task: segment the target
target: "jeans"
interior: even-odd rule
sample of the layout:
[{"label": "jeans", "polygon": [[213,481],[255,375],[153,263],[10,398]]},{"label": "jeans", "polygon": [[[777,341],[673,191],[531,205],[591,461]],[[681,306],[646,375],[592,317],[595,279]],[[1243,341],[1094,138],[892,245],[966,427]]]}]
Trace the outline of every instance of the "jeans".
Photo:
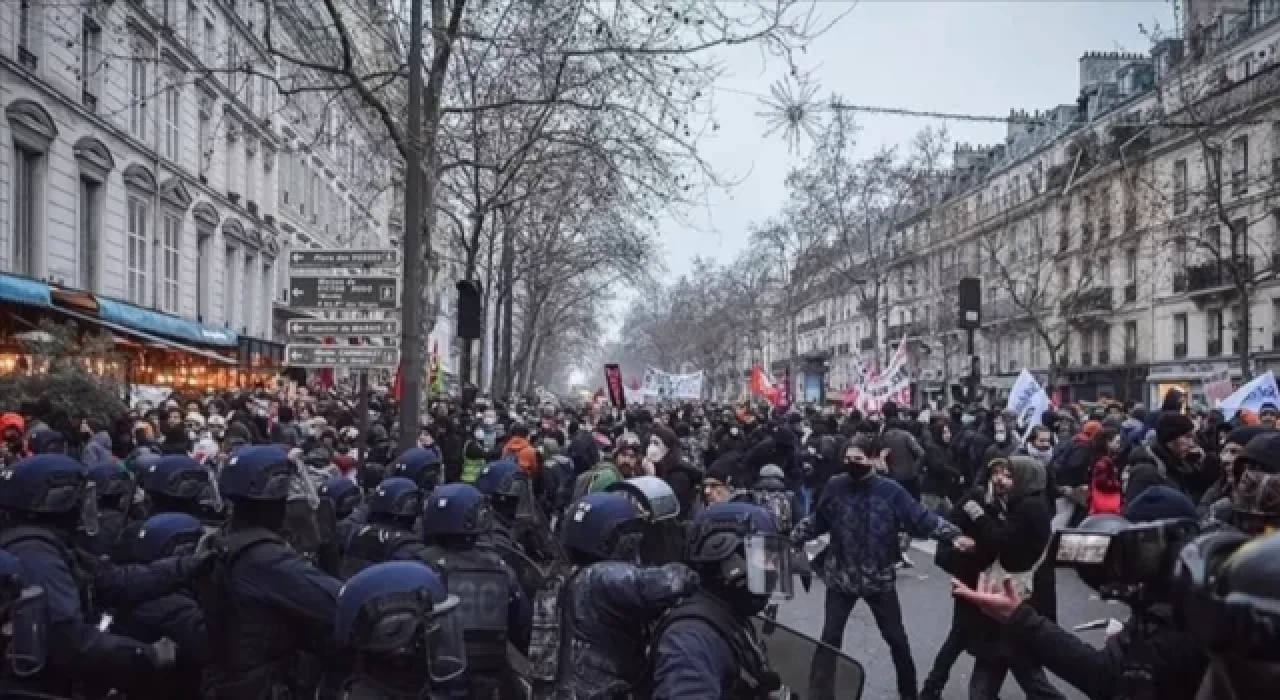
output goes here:
[{"label": "jeans", "polygon": [[964,650],[964,643],[953,616],[952,625],[946,638],[937,653],[931,669],[925,681],[925,688],[935,690],[939,692],[946,686],[951,671],[959,657]]},{"label": "jeans", "polygon": [[974,667],[971,675],[969,700],[997,700],[999,692],[1007,674],[1011,672],[1028,700],[1065,700],[1065,696],[1051,683],[1042,667],[1021,665],[1012,667],[1000,662],[984,662],[975,659]]},{"label": "jeans", "polygon": [[[882,637],[888,646],[897,676],[897,684],[900,695],[913,698],[917,695],[916,672],[903,622],[899,598],[894,588],[883,592],[862,596],[872,613]],[[844,631],[848,618],[859,599],[856,595],[847,594],[828,588],[824,603],[825,615],[821,641],[841,650]]]}]

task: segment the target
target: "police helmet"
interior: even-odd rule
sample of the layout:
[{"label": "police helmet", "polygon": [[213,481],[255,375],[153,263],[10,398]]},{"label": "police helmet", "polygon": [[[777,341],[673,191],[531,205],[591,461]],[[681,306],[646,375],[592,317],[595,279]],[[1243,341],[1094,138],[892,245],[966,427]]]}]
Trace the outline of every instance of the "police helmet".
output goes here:
[{"label": "police helmet", "polygon": [[440,452],[435,448],[415,447],[407,450],[398,458],[392,469],[392,476],[408,478],[413,481],[422,489],[431,490],[440,482],[443,465]]},{"label": "police helmet", "polygon": [[52,514],[67,513],[79,508],[88,483],[86,471],[80,462],[64,454],[39,454],[22,459],[12,466],[0,472],[0,507],[29,513]]},{"label": "police helmet", "polygon": [[333,504],[336,515],[339,519],[346,518],[363,502],[363,494],[359,486],[353,481],[346,477],[335,477],[326,481],[322,486],[318,494],[320,498],[330,500]]},{"label": "police helmet", "polygon": [[139,475],[139,482],[141,482],[140,475],[144,473],[152,466],[159,462],[162,456],[149,448],[143,447],[138,449],[130,458],[126,459],[126,465],[135,475]]},{"label": "police helmet", "polygon": [[528,476],[512,458],[505,458],[487,464],[480,472],[475,481],[474,485],[483,495],[491,497],[518,497],[522,495],[522,490],[527,486]]},{"label": "police helmet", "polygon": [[0,549],[0,587],[9,588],[11,584],[17,583],[20,591],[22,581],[24,577],[24,568],[22,562],[16,557],[7,551]]},{"label": "police helmet", "polygon": [[644,525],[643,517],[630,498],[620,493],[599,492],[584,496],[572,505],[566,515],[562,537],[566,548],[583,556],[600,560],[606,560],[614,557],[624,536],[641,532]]},{"label": "police helmet", "polygon": [[773,478],[781,480],[786,478],[782,468],[773,464],[768,464],[761,468],[759,474],[759,478]]},{"label": "police helmet", "polygon": [[150,563],[162,558],[192,551],[204,533],[203,524],[193,516],[183,513],[162,513],[152,516],[143,522],[132,545],[132,556],[135,561],[142,563]]},{"label": "police helmet", "polygon": [[89,469],[87,473],[88,480],[95,484],[98,497],[131,497],[136,488],[132,474],[128,471],[115,464],[102,464]]},{"label": "police helmet", "polygon": [[629,497],[639,510],[642,517],[649,522],[660,522],[677,517],[681,511],[679,501],[670,485],[663,479],[652,476],[641,476],[611,483],[603,489],[607,492],[619,492]]},{"label": "police helmet", "polygon": [[144,491],[153,494],[159,494],[186,501],[196,501],[207,491],[211,482],[210,471],[192,458],[184,454],[164,456],[142,472],[141,485]]},{"label": "police helmet", "polygon": [[746,588],[752,595],[764,597],[777,593],[790,596],[792,592],[790,545],[779,533],[773,515],[766,509],[753,503],[730,501],[709,506],[694,519],[689,535],[686,557],[690,564],[713,575],[719,584],[731,588]]},{"label": "police helmet", "polygon": [[458,604],[458,598],[449,594],[446,586],[437,573],[423,563],[415,561],[393,561],[375,564],[354,575],[339,591],[336,607],[335,634],[338,643],[361,652],[391,654],[418,648],[418,642],[426,641],[427,663],[432,681],[439,682],[456,678],[466,669],[461,630],[453,624],[452,613]]},{"label": "police helmet", "polygon": [[452,483],[438,487],[426,500],[423,510],[422,529],[424,535],[478,535],[489,530],[492,522],[492,514],[483,494],[472,485],[464,483]]},{"label": "police helmet", "polygon": [[422,491],[416,483],[409,479],[401,477],[394,477],[382,481],[371,493],[369,499],[369,510],[371,515],[383,515],[405,517],[417,517],[421,509],[422,499]]},{"label": "police helmet", "polygon": [[219,490],[224,497],[250,500],[283,501],[288,498],[291,483],[297,472],[284,448],[278,445],[262,446],[246,446],[237,451],[222,469],[218,481]]}]

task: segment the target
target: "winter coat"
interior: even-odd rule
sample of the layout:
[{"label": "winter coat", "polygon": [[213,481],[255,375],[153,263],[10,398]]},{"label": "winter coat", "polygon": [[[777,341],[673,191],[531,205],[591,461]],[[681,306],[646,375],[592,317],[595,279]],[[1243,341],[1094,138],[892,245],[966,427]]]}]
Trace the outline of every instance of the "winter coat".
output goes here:
[{"label": "winter coat", "polygon": [[925,455],[925,451],[913,435],[895,422],[881,436],[881,444],[889,450],[888,463],[889,476],[898,481],[909,481],[920,477],[920,462]]},{"label": "winter coat", "polygon": [[1060,487],[1077,487],[1087,485],[1091,468],[1096,459],[1096,451],[1088,438],[1082,435],[1077,435],[1072,441],[1061,447],[1055,453],[1050,463],[1050,467],[1054,472],[1055,480]]},{"label": "winter coat", "polygon": [[960,472],[952,465],[952,455],[948,445],[940,444],[927,435],[924,442],[925,454],[921,463],[922,483],[922,492],[939,496],[947,496],[953,493],[959,483],[961,476]]},{"label": "winter coat", "polygon": [[[1040,561],[1052,535],[1051,522],[1052,514],[1043,495],[1046,477],[1043,468],[1031,458],[1019,456],[1009,461],[1013,477],[1013,487],[1003,505],[995,504],[987,508],[984,517],[972,519],[971,535],[979,547],[995,556],[1005,571],[1013,573],[1031,571]],[[1008,659],[1012,651],[1001,637],[999,624],[972,608],[962,616],[962,630],[965,635],[966,649],[977,658],[985,660]],[[1036,607],[1039,602],[1034,594],[1029,602]],[[969,607],[969,603],[962,603],[957,610]]]},{"label": "winter coat", "polygon": [[1174,455],[1165,446],[1158,444],[1136,446],[1129,456],[1128,465],[1123,475],[1124,493],[1124,503],[1131,503],[1149,487],[1157,485],[1166,485],[1181,491],[1198,503],[1216,479],[1217,475],[1205,472]]},{"label": "winter coat", "polygon": [[1110,456],[1105,455],[1098,458],[1091,469],[1089,485],[1092,494],[1121,494],[1122,484],[1118,468]]},{"label": "winter coat", "polygon": [[92,436],[85,445],[80,459],[86,467],[91,468],[102,465],[110,465],[119,463],[112,451],[112,442],[109,434],[105,431],[100,431]]}]

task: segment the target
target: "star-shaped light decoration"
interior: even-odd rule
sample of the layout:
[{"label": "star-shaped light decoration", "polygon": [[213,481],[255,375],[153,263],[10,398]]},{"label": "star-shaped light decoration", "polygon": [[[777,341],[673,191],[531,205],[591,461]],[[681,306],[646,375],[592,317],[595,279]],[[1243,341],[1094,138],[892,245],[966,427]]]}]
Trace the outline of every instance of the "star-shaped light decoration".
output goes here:
[{"label": "star-shaped light decoration", "polygon": [[768,126],[764,136],[771,136],[776,133],[781,132],[792,150],[798,150],[803,136],[815,139],[818,115],[825,107],[816,99],[819,88],[805,76],[794,75],[776,82],[770,88],[771,97],[759,99],[761,103],[767,110],[756,114],[765,118]]}]

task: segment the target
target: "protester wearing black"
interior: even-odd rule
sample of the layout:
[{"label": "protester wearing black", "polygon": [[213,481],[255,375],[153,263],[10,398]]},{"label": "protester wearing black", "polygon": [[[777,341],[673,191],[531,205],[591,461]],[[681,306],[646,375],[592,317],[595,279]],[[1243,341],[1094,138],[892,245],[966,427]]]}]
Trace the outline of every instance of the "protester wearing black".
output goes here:
[{"label": "protester wearing black", "polygon": [[1195,502],[1199,502],[1218,476],[1201,470],[1199,463],[1202,453],[1198,450],[1194,434],[1195,426],[1191,419],[1179,413],[1162,412],[1156,424],[1155,440],[1148,445],[1135,447],[1130,453],[1128,466],[1124,475],[1124,503],[1131,503],[1147,488],[1157,485],[1171,486],[1183,492]]}]

